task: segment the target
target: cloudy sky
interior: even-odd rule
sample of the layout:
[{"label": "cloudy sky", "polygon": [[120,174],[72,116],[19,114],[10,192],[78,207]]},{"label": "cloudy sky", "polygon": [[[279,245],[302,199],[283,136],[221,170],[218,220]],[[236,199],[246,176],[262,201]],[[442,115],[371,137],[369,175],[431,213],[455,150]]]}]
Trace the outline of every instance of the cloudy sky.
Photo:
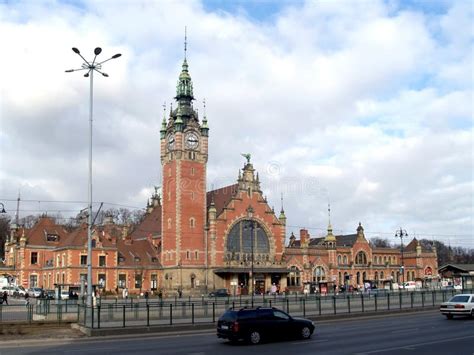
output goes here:
[{"label": "cloudy sky", "polygon": [[88,110],[89,81],[79,73],[66,74],[63,70],[80,67],[81,59],[70,50],[75,46],[90,60],[95,46],[103,47],[102,59],[121,52],[122,57],[103,65],[110,78],[94,77],[94,201],[105,203],[104,207],[143,208],[155,185],[160,185],[159,131],[164,101],[169,109],[183,57],[184,26],[188,29],[188,60],[196,98],[195,105],[202,117],[205,98],[210,129],[208,189],[233,184],[244,161],[239,153],[250,152],[270,204],[279,212],[282,192],[290,232],[306,226],[312,236],[322,235],[327,226],[327,203],[331,203],[331,221],[337,233],[353,233],[361,220],[368,237],[379,236],[397,242],[394,233],[401,226],[412,236],[441,240],[456,246],[473,247],[473,10],[471,1],[221,1],[217,0],[201,1],[0,1],[0,201],[13,216],[16,196],[21,192],[20,216],[42,212],[70,215],[87,206]]}]

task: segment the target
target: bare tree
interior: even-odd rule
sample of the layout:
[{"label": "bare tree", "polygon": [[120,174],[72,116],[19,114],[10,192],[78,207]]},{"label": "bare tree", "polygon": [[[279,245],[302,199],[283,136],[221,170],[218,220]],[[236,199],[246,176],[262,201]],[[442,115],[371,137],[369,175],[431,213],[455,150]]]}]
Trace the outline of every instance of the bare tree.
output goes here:
[{"label": "bare tree", "polygon": [[387,248],[392,247],[392,246],[389,240],[378,237],[375,237],[370,239],[370,242],[372,246],[378,248],[378,247],[383,248]]}]

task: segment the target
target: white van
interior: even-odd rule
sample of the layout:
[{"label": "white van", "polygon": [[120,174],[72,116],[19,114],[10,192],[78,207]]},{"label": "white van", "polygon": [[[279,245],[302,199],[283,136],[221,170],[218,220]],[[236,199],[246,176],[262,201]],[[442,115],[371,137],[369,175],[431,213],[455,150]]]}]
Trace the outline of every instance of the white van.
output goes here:
[{"label": "white van", "polygon": [[414,291],[416,288],[416,282],[414,281],[410,281],[403,283],[400,287],[401,289],[409,291]]}]

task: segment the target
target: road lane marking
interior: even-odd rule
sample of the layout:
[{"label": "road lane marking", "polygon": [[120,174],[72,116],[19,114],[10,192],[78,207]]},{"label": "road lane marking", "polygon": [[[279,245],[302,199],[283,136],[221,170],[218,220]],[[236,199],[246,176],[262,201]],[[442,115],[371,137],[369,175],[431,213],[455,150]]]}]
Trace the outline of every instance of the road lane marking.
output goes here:
[{"label": "road lane marking", "polygon": [[416,350],[416,348],[425,345],[429,345],[442,343],[451,342],[457,340],[461,340],[470,338],[474,338],[474,335],[469,335],[471,336],[467,336],[451,338],[442,340],[436,340],[428,342],[423,342],[414,344],[404,345],[396,347],[387,348],[368,351],[355,353],[355,355],[364,355],[383,352],[387,352],[395,350],[405,349],[412,350]]},{"label": "road lane marking", "polygon": [[410,332],[417,331],[421,328],[406,328],[408,329],[404,329],[394,330],[389,333],[397,333]]},{"label": "road lane marking", "polygon": [[319,339],[317,340],[306,340],[294,342],[291,342],[291,344],[296,344],[294,345],[303,344],[307,344],[312,343],[310,344],[319,343],[327,342],[330,340],[328,339]]}]

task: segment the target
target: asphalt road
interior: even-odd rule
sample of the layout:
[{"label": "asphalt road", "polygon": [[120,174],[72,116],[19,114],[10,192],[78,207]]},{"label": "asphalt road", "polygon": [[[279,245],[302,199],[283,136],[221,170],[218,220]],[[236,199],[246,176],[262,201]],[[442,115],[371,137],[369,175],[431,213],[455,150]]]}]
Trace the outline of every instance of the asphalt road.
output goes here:
[{"label": "asphalt road", "polygon": [[20,343],[0,342],[0,354],[144,354],[188,354],[192,355],[205,354],[240,354],[254,352],[261,354],[336,354],[382,354],[386,355],[421,354],[433,355],[440,354],[474,355],[474,319],[466,318],[458,318],[448,320],[435,311],[406,314],[321,322],[317,324],[316,332],[310,340],[305,341],[299,340],[270,343],[254,346],[244,344],[232,345],[216,337],[214,331],[205,331],[198,333],[153,335],[130,337],[111,337],[88,339],[40,341],[34,340]]}]

